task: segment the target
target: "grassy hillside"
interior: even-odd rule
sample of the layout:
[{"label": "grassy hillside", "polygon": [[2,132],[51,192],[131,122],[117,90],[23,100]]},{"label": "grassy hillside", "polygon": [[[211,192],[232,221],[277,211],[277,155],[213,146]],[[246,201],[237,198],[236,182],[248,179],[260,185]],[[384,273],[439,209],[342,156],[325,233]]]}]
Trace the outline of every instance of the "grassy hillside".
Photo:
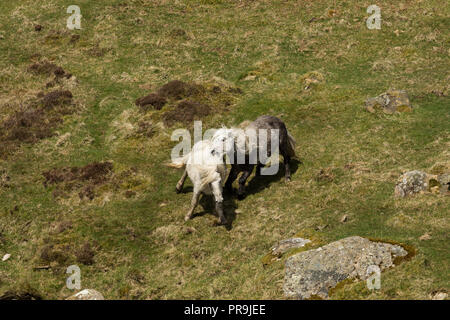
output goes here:
[{"label": "grassy hillside", "polygon": [[[449,163],[450,147],[449,53],[450,7],[445,1],[377,1],[382,17],[381,30],[368,30],[366,8],[373,2],[359,1],[258,1],[76,0],[82,11],[81,30],[66,29],[67,7],[75,1],[51,0],[40,2],[25,0],[0,2],[0,256],[10,253],[12,258],[0,264],[0,295],[8,291],[34,293],[46,299],[62,299],[74,293],[65,287],[67,266],[74,264],[81,266],[83,288],[94,288],[110,299],[283,299],[284,258],[263,266],[265,256],[276,241],[298,234],[314,239],[317,245],[354,235],[398,242],[415,248],[416,256],[381,275],[381,290],[370,292],[362,282],[349,283],[332,293],[333,299],[428,299],[434,290],[449,290],[449,196],[427,193],[404,199],[393,198],[394,185],[402,172],[417,169],[429,172]],[[177,195],[174,190],[182,171],[164,167],[176,142],[169,140],[175,128],[193,129],[192,122],[166,123],[163,117],[177,107],[172,100],[160,110],[141,110],[134,101],[175,79],[201,85],[207,92],[202,101],[212,109],[203,119],[203,129],[255,119],[261,113],[281,117],[297,141],[297,152],[303,162],[294,166],[292,181],[286,185],[281,174],[249,182],[245,200],[227,199],[225,212],[233,220],[231,228],[216,225],[212,205],[205,200],[196,210],[200,215],[185,224],[183,218],[190,205],[192,183],[186,182],[184,193]],[[392,88],[407,90],[415,111],[391,115],[369,113],[363,109],[365,99]],[[430,240],[418,240],[425,232],[432,236]]]}]

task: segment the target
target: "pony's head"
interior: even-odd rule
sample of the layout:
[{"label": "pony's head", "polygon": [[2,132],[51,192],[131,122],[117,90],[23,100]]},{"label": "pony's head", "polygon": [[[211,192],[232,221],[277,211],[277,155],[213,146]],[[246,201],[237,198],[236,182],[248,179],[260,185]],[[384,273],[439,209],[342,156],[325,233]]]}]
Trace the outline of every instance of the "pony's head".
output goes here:
[{"label": "pony's head", "polygon": [[212,142],[213,149],[220,154],[231,154],[234,150],[234,140],[235,138],[232,130],[227,128],[221,128],[216,131],[213,136],[211,140]]}]

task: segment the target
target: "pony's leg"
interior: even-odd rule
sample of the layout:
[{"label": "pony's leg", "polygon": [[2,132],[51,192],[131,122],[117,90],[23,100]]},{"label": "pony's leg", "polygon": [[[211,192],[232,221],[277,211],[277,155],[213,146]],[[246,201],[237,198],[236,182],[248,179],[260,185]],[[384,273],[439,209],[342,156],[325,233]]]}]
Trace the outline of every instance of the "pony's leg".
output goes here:
[{"label": "pony's leg", "polygon": [[283,156],[284,160],[285,172],[285,181],[287,182],[291,181],[291,177],[290,164],[289,166],[290,160],[291,160],[289,156]]},{"label": "pony's leg", "polygon": [[220,220],[221,225],[222,224],[226,224],[227,222],[223,212],[223,202],[222,189],[221,182],[220,180],[216,180],[210,184],[212,191],[216,201],[216,210]]},{"label": "pony's leg", "polygon": [[227,180],[225,184],[225,188],[230,192],[232,192],[232,185],[233,183],[236,179],[239,173],[239,171],[236,165],[232,165]]},{"label": "pony's leg", "polygon": [[239,180],[238,199],[242,200],[245,196],[245,184],[252,171],[253,171],[254,166],[255,165],[251,166],[244,171]]},{"label": "pony's leg", "polygon": [[256,169],[255,176],[257,177],[261,176],[261,172],[262,168],[266,165],[259,163],[258,163],[256,167]]},{"label": "pony's leg", "polygon": [[185,169],[182,176],[178,182],[176,186],[176,193],[180,193],[182,190],[184,184],[187,177],[187,170]]},{"label": "pony's leg", "polygon": [[185,217],[185,221],[187,221],[191,219],[193,215],[195,209],[199,201],[199,200],[201,193],[194,189],[194,193],[191,202],[191,207],[189,211],[186,215]]}]

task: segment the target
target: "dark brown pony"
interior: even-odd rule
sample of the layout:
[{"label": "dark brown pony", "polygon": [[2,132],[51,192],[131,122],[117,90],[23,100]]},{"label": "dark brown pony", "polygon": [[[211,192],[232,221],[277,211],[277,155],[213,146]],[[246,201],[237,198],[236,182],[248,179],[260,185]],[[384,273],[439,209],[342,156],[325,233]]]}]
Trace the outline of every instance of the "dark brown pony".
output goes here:
[{"label": "dark brown pony", "polygon": [[[244,138],[246,146],[244,147],[245,151],[245,159],[244,163],[239,163],[237,158],[238,150],[235,150],[234,155],[234,159],[229,176],[225,184],[225,188],[229,191],[232,191],[232,184],[238,178],[239,173],[244,172],[239,179],[238,199],[243,199],[245,196],[245,184],[248,178],[251,174],[255,166],[257,167],[256,172],[256,176],[261,175],[261,169],[266,165],[260,161],[259,154],[257,151],[258,157],[256,163],[250,163],[249,158],[249,149],[246,137],[241,136],[250,129],[258,132],[258,130],[267,130],[267,140],[265,145],[259,138],[256,147],[258,150],[262,148],[267,152],[267,157],[271,157],[271,129],[278,129],[279,133],[279,139],[278,143],[279,147],[278,153],[283,156],[285,169],[285,181],[291,181],[290,163],[291,159],[296,157],[295,150],[295,140],[288,132],[286,127],[283,121],[276,117],[267,115],[264,115],[259,117],[241,130],[235,128],[235,135],[237,140],[239,137]],[[235,144],[235,149],[240,149],[239,143]]]}]

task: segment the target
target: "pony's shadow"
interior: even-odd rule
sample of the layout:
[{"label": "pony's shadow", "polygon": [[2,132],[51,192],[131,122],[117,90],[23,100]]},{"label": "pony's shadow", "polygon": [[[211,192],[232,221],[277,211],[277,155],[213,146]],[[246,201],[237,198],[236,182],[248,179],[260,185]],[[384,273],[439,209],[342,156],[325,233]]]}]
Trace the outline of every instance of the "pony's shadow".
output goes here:
[{"label": "pony's shadow", "polygon": [[182,190],[178,193],[184,194],[191,193],[193,192],[193,186],[183,186]]},{"label": "pony's shadow", "polygon": [[[284,164],[280,163],[278,172],[274,175],[261,175],[257,177],[253,175],[251,179],[247,184],[245,188],[245,192],[244,196],[241,200],[245,198],[246,196],[255,194],[262,191],[266,188],[272,183],[278,181],[282,179],[284,180],[285,174],[285,169]],[[290,166],[291,176],[298,170],[299,164],[302,164],[301,160],[293,159],[289,162]]]},{"label": "pony's shadow", "polygon": [[[224,213],[227,223],[223,225],[229,232],[232,228],[232,224],[236,217],[236,213],[237,205],[235,201],[232,197],[224,197],[223,208]],[[203,215],[209,214],[213,215],[218,218],[218,216],[215,207],[215,200],[213,196],[209,195],[202,195],[200,199],[199,204],[204,210],[200,212],[194,213],[193,218],[198,217],[205,216]],[[214,226],[222,226],[222,224],[216,223],[215,222]]]}]

